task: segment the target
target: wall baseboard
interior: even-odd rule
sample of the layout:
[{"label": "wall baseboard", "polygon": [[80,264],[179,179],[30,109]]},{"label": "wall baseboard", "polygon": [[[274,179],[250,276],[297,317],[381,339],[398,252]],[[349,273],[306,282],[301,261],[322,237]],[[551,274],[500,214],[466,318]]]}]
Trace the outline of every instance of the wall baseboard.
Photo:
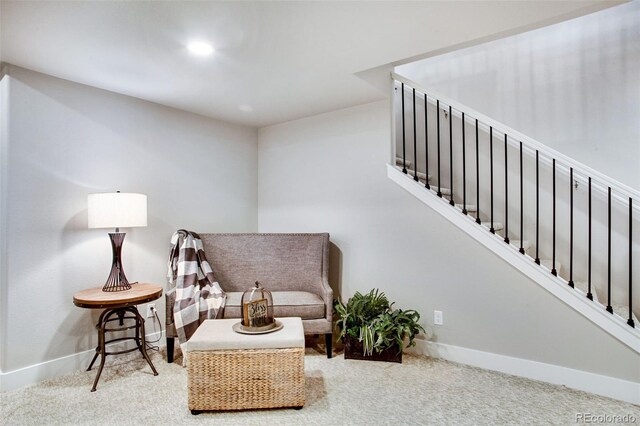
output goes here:
[{"label": "wall baseboard", "polygon": [[[0,391],[9,391],[37,383],[41,381],[58,377],[67,374],[86,369],[95,353],[95,349],[89,350],[77,353],[7,372],[0,372]],[[118,342],[106,346],[111,351],[117,351],[135,347],[131,340],[124,342]],[[160,334],[164,335],[164,331],[146,334],[146,339],[152,341],[158,338]],[[165,338],[154,344],[161,347],[166,345]],[[117,357],[108,357],[106,361],[106,365],[117,359]],[[98,369],[95,365],[92,371]]]},{"label": "wall baseboard", "polygon": [[[416,346],[407,350],[407,352],[441,359],[545,382],[588,392],[635,404],[640,405],[640,383],[633,382],[565,367],[456,346],[416,339]],[[92,349],[8,372],[0,372],[0,391],[9,391],[74,372],[85,369],[96,351]],[[120,342],[108,346],[111,351],[132,347],[132,342]],[[159,337],[160,331],[147,335],[147,339],[154,340]],[[162,348],[166,343],[165,339],[158,343]],[[107,365],[115,358],[107,358]]]},{"label": "wall baseboard", "polygon": [[406,352],[429,356],[472,366],[563,386],[635,404],[640,404],[640,383],[625,380],[560,366],[519,358],[440,343],[431,342],[423,340],[416,340],[416,346]]}]

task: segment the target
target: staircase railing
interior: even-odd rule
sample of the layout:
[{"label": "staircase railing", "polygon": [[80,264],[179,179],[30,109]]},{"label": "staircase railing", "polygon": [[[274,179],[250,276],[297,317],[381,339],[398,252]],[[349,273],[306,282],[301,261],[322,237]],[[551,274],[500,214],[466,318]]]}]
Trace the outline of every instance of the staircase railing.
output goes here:
[{"label": "staircase railing", "polygon": [[[613,289],[621,293],[620,276],[627,275],[625,312],[615,308],[615,313],[623,317],[629,326],[635,327],[633,306],[634,258],[637,254],[634,245],[633,223],[640,218],[640,192],[609,177],[507,126],[455,101],[426,89],[398,74],[392,73],[395,96],[400,95],[400,111],[394,111],[394,136],[396,127],[401,125],[402,133],[392,151],[392,163],[418,183],[424,179],[424,188],[439,198],[448,198],[448,204],[464,215],[474,215],[477,225],[484,225],[481,215],[488,216],[488,232],[494,234],[501,230],[505,244],[515,244],[519,252],[525,255],[529,245],[524,238],[527,219],[524,202],[526,191],[523,167],[525,155],[535,160],[535,197],[535,255],[530,256],[533,262],[547,268],[552,275],[558,276],[560,247],[557,238],[568,239],[568,252],[561,255],[569,264],[568,277],[564,280],[571,288],[580,287],[586,298],[595,302],[597,298],[593,276],[594,231],[606,231],[606,311],[614,315]],[[551,260],[541,261],[541,247],[547,242],[541,239],[541,193],[551,192]],[[577,213],[586,217],[585,241],[587,245],[584,259],[580,258],[580,264],[585,266],[586,283],[576,281],[576,263],[574,219]],[[495,188],[495,152],[495,136],[502,137],[504,156],[502,160],[504,191]],[[593,219],[593,200],[599,193],[606,197],[606,225]],[[476,174],[468,175],[467,126],[475,133],[475,158],[473,162]],[[586,185],[588,201],[586,209],[576,209],[573,195],[579,185]],[[627,253],[623,256],[616,253],[616,262],[612,258],[612,234],[614,230],[612,220],[614,212],[616,216],[615,231],[617,243],[624,241]],[[516,234],[509,227],[509,212],[515,208],[519,210],[518,240],[509,238]],[[568,201],[558,195],[558,176],[567,176],[570,185]],[[510,204],[510,175],[518,175],[519,198]],[[568,235],[557,232],[559,214],[569,216]],[[487,149],[486,144],[480,144],[480,131],[488,134],[488,164],[482,164],[481,149]],[[496,207],[497,190],[504,199],[504,204],[501,208],[503,223],[496,222]],[[541,183],[541,178],[549,178],[542,174],[541,166],[551,167],[551,189]],[[419,158],[418,153],[422,148],[418,143],[418,129],[423,129],[424,156]],[[462,123],[457,141],[454,135],[453,126],[454,116]],[[515,149],[518,156],[518,162],[509,162],[509,153]],[[475,181],[475,194],[469,193],[467,186],[470,179]],[[454,147],[461,144],[460,162],[456,162]],[[441,126],[441,115],[449,122],[444,136]],[[435,130],[435,159],[430,157],[431,145]],[[481,167],[488,168],[489,176],[483,183]],[[436,183],[430,183],[432,166],[435,165]],[[429,117],[435,107],[435,129]],[[443,169],[448,166],[448,182],[443,179]],[[475,195],[476,205],[469,205],[469,195]],[[448,147],[443,149],[443,139],[448,139]],[[488,206],[480,206],[483,199],[488,201]],[[423,108],[423,113],[419,118],[416,111]],[[461,196],[455,189],[461,185]],[[626,268],[628,273],[622,274],[621,268]],[[409,107],[411,112],[408,118],[406,112]],[[421,162],[424,174],[419,170]],[[406,106],[407,98],[412,104]],[[456,204],[458,198],[462,204]]]}]

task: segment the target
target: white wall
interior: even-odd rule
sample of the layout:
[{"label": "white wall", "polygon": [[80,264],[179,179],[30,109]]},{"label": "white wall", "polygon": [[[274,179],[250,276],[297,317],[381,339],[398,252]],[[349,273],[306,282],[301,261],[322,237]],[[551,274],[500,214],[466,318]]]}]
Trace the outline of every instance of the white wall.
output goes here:
[{"label": "white wall", "polygon": [[[205,232],[255,232],[257,228],[257,131],[166,107],[10,66],[8,83],[3,80],[3,97],[8,95],[9,107],[2,110],[3,130],[8,117],[8,139],[2,139],[2,213],[8,218],[0,238],[7,249],[0,282],[2,308],[0,312],[1,332],[2,372],[7,373],[17,369],[94,348],[97,341],[94,325],[98,314],[72,304],[72,295],[83,288],[101,286],[107,278],[111,260],[111,250],[107,230],[87,230],[86,206],[88,193],[106,191],[141,192],[148,195],[148,227],[128,229],[123,250],[124,268],[130,280],[166,284],[166,262],[171,234],[177,229],[184,228]],[[164,319],[164,303],[161,299],[156,302]]]},{"label": "white wall", "polygon": [[[385,164],[389,159],[390,115],[388,102],[378,102],[259,129],[259,232],[330,232],[333,244],[331,260],[331,286],[346,299],[356,291],[366,291],[375,287],[382,289],[401,308],[414,308],[423,314],[422,321],[433,341],[572,368],[633,381],[640,381],[640,359],[637,355],[549,294],[386,178]],[[432,321],[434,308],[444,312],[444,326],[434,327]]]},{"label": "white wall", "polygon": [[640,80],[637,73],[640,68],[640,2],[632,2],[544,28],[397,67],[397,72],[436,92],[457,100],[631,187],[640,188]]}]

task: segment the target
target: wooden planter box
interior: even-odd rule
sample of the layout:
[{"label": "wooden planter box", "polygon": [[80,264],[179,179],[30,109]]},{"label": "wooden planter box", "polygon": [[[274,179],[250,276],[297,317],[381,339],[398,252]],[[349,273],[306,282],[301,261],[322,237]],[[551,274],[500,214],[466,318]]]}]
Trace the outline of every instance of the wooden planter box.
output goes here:
[{"label": "wooden planter box", "polygon": [[372,355],[363,356],[363,345],[358,339],[347,336],[344,339],[344,355],[345,359],[365,360],[402,363],[402,353],[397,344],[380,352],[373,351]]}]

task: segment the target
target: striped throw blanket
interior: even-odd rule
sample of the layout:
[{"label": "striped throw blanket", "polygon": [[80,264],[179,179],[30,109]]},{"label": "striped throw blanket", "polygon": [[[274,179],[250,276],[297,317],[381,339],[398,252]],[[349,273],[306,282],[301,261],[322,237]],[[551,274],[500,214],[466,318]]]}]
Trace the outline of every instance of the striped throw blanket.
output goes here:
[{"label": "striped throw blanket", "polygon": [[168,262],[168,277],[170,285],[176,289],[176,295],[174,307],[174,319],[179,341],[184,355],[185,352],[185,344],[204,320],[222,317],[226,299],[225,293],[221,288],[209,263],[207,262],[201,239],[196,233],[185,230],[178,230],[171,238],[171,250]]}]

